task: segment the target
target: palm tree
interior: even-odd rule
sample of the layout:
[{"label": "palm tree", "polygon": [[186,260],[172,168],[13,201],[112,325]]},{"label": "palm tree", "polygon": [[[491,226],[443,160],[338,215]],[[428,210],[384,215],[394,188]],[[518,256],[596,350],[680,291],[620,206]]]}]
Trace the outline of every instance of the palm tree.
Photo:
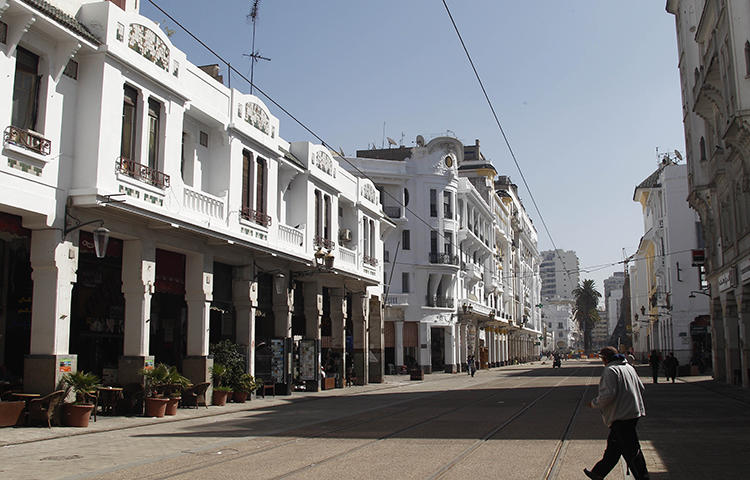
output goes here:
[{"label": "palm tree", "polygon": [[596,308],[601,297],[601,294],[595,288],[594,280],[586,279],[571,292],[575,299],[574,318],[583,332],[584,336],[584,349],[587,354],[591,353],[592,335],[593,326],[600,319]]}]

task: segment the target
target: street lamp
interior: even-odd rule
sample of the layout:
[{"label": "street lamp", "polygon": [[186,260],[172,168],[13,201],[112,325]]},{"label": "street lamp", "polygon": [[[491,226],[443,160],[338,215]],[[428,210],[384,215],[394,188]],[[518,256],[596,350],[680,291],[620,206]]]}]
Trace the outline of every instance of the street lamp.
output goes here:
[{"label": "street lamp", "polygon": [[[92,234],[93,236],[95,253],[96,257],[100,259],[105,257],[108,244],[110,231],[103,226],[103,220],[99,219],[82,223],[76,218],[71,215],[68,210],[68,204],[65,205],[65,215],[63,233],[63,239],[70,233],[83,227],[89,225],[96,223],[100,223],[99,227],[94,230]],[[77,222],[75,225],[69,225],[68,221],[69,217]]]}]

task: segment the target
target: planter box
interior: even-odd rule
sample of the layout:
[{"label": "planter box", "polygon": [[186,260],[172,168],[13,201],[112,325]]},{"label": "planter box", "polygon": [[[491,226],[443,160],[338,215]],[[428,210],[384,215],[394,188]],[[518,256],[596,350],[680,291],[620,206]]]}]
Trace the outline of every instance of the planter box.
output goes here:
[{"label": "planter box", "polygon": [[212,405],[218,406],[222,406],[226,405],[227,397],[230,392],[213,390],[212,397]]},{"label": "planter box", "polygon": [[150,397],[145,399],[145,416],[149,417],[153,417],[160,418],[164,416],[169,399],[165,398],[156,398]]},{"label": "planter box", "polygon": [[25,403],[22,399],[21,401],[14,401],[0,402],[0,427],[20,425],[23,423],[23,412],[25,407]]},{"label": "planter box", "polygon": [[65,404],[63,407],[63,425],[70,427],[88,427],[90,418],[94,405],[89,404],[87,405],[83,405]]},{"label": "planter box", "polygon": [[333,377],[327,377],[325,378],[324,378],[321,385],[323,390],[327,390],[334,389],[336,386],[336,379]]},{"label": "planter box", "polygon": [[170,397],[166,405],[165,411],[165,415],[176,415],[178,406],[181,399],[181,397]]},{"label": "planter box", "polygon": [[232,399],[233,403],[244,403],[247,401],[248,397],[248,393],[244,392],[233,392]]}]

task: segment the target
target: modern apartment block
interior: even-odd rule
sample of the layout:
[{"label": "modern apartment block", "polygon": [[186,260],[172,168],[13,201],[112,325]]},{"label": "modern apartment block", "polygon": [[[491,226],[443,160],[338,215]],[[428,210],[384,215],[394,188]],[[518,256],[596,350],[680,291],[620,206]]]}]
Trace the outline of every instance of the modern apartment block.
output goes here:
[{"label": "modern apartment block", "polygon": [[[358,382],[381,381],[384,372],[381,282],[383,277],[382,236],[395,226],[384,216],[375,184],[342,168],[336,156],[323,146],[282,139],[281,123],[258,97],[224,85],[215,66],[194,66],[151,19],[140,15],[137,0],[102,1],[80,0],[1,0],[0,9],[0,117],[4,133],[0,161],[0,266],[5,280],[0,293],[4,307],[0,325],[0,362],[33,393],[52,392],[63,373],[79,369],[114,376],[119,384],[141,381],[141,370],[161,361],[175,365],[195,384],[210,379],[209,343],[227,338],[245,347],[248,371],[288,394],[296,384],[318,389],[322,361],[339,378],[351,364]],[[431,289],[443,296],[446,284]]]},{"label": "modern apartment block", "polygon": [[420,367],[424,372],[441,371],[453,372],[465,367],[467,356],[473,354],[482,365],[495,366],[517,361],[527,361],[539,353],[542,329],[539,299],[537,233],[518,196],[517,188],[508,177],[498,177],[495,169],[480,151],[479,142],[465,146],[453,137],[438,137],[426,141],[419,135],[414,148],[359,150],[352,163],[374,181],[380,192],[384,211],[398,227],[385,237],[384,289],[387,293],[385,303],[385,342],[386,362],[395,366]]},{"label": "modern apartment block", "polygon": [[604,280],[604,284],[603,301],[605,309],[605,314],[601,316],[602,322],[607,325],[608,336],[612,334],[619,320],[621,311],[621,302],[623,298],[623,287],[625,280],[625,276],[624,272],[614,272],[613,275]]},{"label": "modern apartment block", "polygon": [[571,299],[573,289],[575,289],[579,282],[579,260],[575,251],[567,251],[559,249],[555,250],[541,251],[542,261],[540,265],[540,274],[542,281],[542,287],[541,294],[543,299],[558,297],[564,299]]},{"label": "modern apartment block", "polygon": [[[750,22],[750,4],[739,0],[667,0],[666,10],[675,16],[683,104],[688,184],[688,201],[700,216],[705,249],[704,253],[707,285],[710,296],[710,340],[712,344],[713,372],[715,379],[750,387],[750,337],[750,315],[747,302],[741,300],[750,296],[750,146],[750,43],[747,33]],[[696,334],[707,327],[706,322],[702,320],[694,325]]]}]

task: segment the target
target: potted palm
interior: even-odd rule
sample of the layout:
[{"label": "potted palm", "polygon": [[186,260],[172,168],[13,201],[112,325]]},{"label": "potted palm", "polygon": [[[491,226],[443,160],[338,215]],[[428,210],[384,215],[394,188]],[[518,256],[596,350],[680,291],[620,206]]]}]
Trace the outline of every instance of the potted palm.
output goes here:
[{"label": "potted palm", "polygon": [[64,425],[74,427],[88,427],[90,416],[95,405],[89,401],[95,397],[96,390],[100,383],[99,377],[89,372],[79,371],[77,372],[67,373],[62,379],[69,390],[73,390],[76,400],[72,403],[66,403],[63,407],[63,421]]},{"label": "potted palm", "polygon": [[140,372],[144,376],[146,397],[145,400],[145,416],[160,418],[164,416],[169,398],[166,398],[161,390],[163,386],[168,385],[170,372],[170,367],[162,363],[158,363],[154,368],[144,369]]},{"label": "potted palm", "polygon": [[258,385],[255,381],[254,377],[248,373],[240,375],[236,380],[233,387],[233,401],[237,403],[244,403],[249,398],[251,398],[251,394],[257,389]]},{"label": "potted palm", "polygon": [[181,375],[174,366],[170,366],[165,385],[166,387],[168,400],[165,411],[165,415],[176,415],[178,406],[181,399],[181,394],[183,389],[190,385],[190,380]]},{"label": "potted palm", "polygon": [[215,363],[211,369],[212,378],[214,386],[212,396],[212,405],[222,406],[226,404],[228,394],[232,389],[225,385],[227,377],[227,369],[222,363]]}]

